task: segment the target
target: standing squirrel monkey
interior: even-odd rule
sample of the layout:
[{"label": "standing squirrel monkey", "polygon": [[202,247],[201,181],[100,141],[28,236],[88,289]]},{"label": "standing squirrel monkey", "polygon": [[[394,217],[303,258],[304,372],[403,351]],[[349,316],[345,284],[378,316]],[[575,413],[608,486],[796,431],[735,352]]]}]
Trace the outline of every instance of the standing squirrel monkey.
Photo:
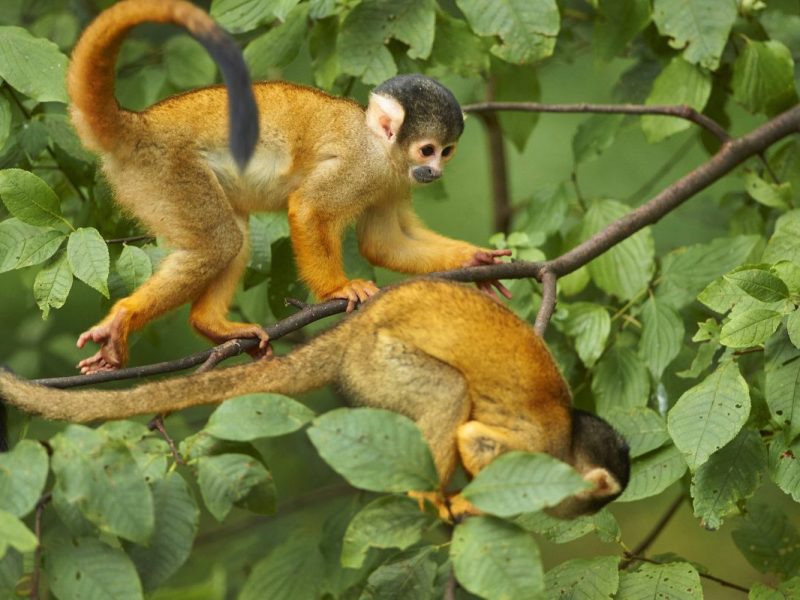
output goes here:
[{"label": "standing squirrel monkey", "polygon": [[[374,89],[368,107],[312,89],[283,82],[261,82],[252,86],[239,48],[203,10],[183,0],[123,0],[102,13],[85,31],[72,53],[67,80],[72,119],[83,145],[101,155],[103,169],[119,204],[173,249],[156,273],[130,296],[117,302],[101,322],[79,336],[79,348],[92,340],[101,350],[78,364],[83,373],[117,368],[126,362],[128,334],[183,303],[191,302],[190,322],[196,330],[216,343],[239,337],[258,337],[263,352],[269,337],[260,326],[229,321],[227,310],[248,259],[248,213],[288,209],[291,237],[300,276],[318,299],[346,298],[349,310],[378,291],[373,281],[347,279],[342,265],[341,236],[347,225],[355,222],[362,254],[373,264],[408,273],[423,273],[476,264],[490,264],[509,252],[488,250],[438,235],[422,226],[411,205],[411,186],[438,180],[463,130],[463,114],[453,95],[436,81],[420,75],[396,76]],[[114,66],[123,39],[133,26],[147,21],[181,25],[208,50],[219,66],[227,85],[206,88],[169,98],[140,113],[121,109],[114,96]]]},{"label": "standing squirrel monkey", "polygon": [[495,300],[473,288],[443,281],[424,280],[405,283],[386,290],[356,313],[285,357],[141,385],[124,391],[70,391],[45,388],[0,372],[0,398],[21,409],[47,418],[81,422],[174,411],[195,405],[218,403],[230,397],[257,392],[274,392],[293,395],[328,384],[337,384],[357,406],[384,408],[407,416],[416,422],[430,447],[443,490],[449,481],[459,458],[467,473],[474,475],[502,453],[513,450],[545,452],[573,466],[593,486],[552,509],[555,516],[570,517],[595,511],[622,493],[629,480],[629,455],[627,445],[605,420],[571,407],[570,391],[542,339],[528,325]]}]

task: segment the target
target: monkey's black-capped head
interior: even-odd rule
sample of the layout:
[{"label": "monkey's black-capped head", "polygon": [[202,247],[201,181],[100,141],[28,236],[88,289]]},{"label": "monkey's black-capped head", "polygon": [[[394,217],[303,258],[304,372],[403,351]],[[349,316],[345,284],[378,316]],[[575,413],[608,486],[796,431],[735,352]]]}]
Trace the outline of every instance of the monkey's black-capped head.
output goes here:
[{"label": "monkey's black-capped head", "polygon": [[630,478],[630,458],[628,445],[619,433],[614,430],[608,422],[597,416],[582,410],[572,409],[572,444],[573,466],[592,487],[563,501],[548,512],[553,516],[565,518],[594,513],[621,495],[627,486]]},{"label": "monkey's black-capped head", "polygon": [[454,155],[456,143],[464,130],[464,118],[460,105],[449,90],[431,78],[417,74],[396,76],[377,86],[372,93],[366,115],[367,123],[371,130],[391,144],[395,144],[404,154],[408,162],[408,174],[413,183],[429,183],[441,177],[444,164]]}]

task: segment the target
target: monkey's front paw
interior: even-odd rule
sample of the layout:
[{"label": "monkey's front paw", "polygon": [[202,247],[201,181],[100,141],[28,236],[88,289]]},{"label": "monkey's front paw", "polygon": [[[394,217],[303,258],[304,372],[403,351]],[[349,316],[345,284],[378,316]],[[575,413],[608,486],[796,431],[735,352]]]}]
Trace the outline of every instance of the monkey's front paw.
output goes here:
[{"label": "monkey's front paw", "polygon": [[347,312],[351,312],[355,308],[356,304],[365,302],[379,291],[379,288],[371,281],[359,279],[355,279],[348,282],[340,288],[326,295],[325,299],[342,298],[348,300]]},{"label": "monkey's front paw", "polygon": [[98,325],[83,333],[79,337],[76,344],[80,349],[89,341],[100,344],[100,350],[93,355],[80,361],[77,366],[83,375],[97,372],[113,370],[121,367],[125,361],[125,345],[120,343],[114,336],[111,329],[108,325]]},{"label": "monkey's front paw", "polygon": [[[467,267],[498,264],[501,257],[510,256],[512,252],[510,249],[477,249],[471,257],[463,266]],[[490,296],[497,297],[494,288],[508,300],[512,297],[511,292],[498,280],[479,281],[476,284],[479,289]]]}]

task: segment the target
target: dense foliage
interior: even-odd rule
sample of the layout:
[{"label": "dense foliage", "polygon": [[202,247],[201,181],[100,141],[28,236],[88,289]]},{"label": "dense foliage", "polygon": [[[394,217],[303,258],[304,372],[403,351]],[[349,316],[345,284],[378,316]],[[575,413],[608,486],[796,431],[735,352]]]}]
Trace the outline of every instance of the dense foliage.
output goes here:
[{"label": "dense foliage", "polygon": [[[649,227],[559,281],[559,304],[547,336],[580,405],[602,414],[626,436],[635,457],[631,485],[613,508],[572,522],[557,521],[539,512],[582,486],[571,469],[546,457],[512,453],[466,484],[465,495],[487,513],[452,527],[425,513],[403,491],[434,489],[437,483],[429,452],[414,425],[398,415],[366,409],[333,409],[330,397],[307,403],[265,393],[224,403],[202,425],[203,412],[172,416],[166,423],[182,461],[161,436],[135,421],[55,428],[13,414],[12,450],[0,457],[0,598],[46,588],[57,598],[286,598],[441,598],[456,576],[458,598],[702,598],[742,593],[706,583],[705,556],[670,553],[622,564],[621,503],[644,501],[648,527],[657,521],[665,489],[678,490],[692,506],[696,528],[729,529],[741,556],[767,578],[735,581],[757,600],[797,597],[800,592],[800,461],[800,170],[800,138],[793,136],[747,164],[709,201],[705,224],[675,222],[661,240]],[[613,95],[617,103],[689,104],[737,135],[795,105],[800,71],[800,5],[794,0],[295,0],[213,0],[209,11],[240,40],[254,79],[284,76],[364,100],[368,88],[399,72],[425,72],[454,87],[462,101],[539,99],[539,69],[555,62],[568,72],[572,61],[623,64]],[[0,280],[34,298],[47,325],[58,321],[71,302],[91,321],[104,312],[94,299],[123,297],[151,274],[165,250],[115,209],[94,157],[82,148],[66,117],[65,57],[85,22],[110,1],[5,0],[0,7],[0,269]],[[591,115],[574,131],[572,177],[529,191],[514,207],[511,230],[494,234],[490,241],[529,261],[557,256],[630,211],[631,201],[582,194],[577,177],[597,159],[612,161],[635,132],[653,145],[679,138],[711,155],[721,142],[685,120],[660,116]],[[140,109],[168,94],[215,82],[216,68],[198,44],[174,29],[146,28],[123,46],[117,91],[123,106]],[[259,215],[250,219],[253,254],[236,309],[245,319],[267,323],[290,313],[282,298],[305,298],[292,264],[285,216]],[[24,375],[52,374],[76,354],[63,343],[41,343],[33,354],[18,340],[48,336],[45,328],[26,321],[2,325],[10,340],[0,356]],[[539,546],[585,537],[613,544],[545,570]],[[538,120],[532,113],[506,113],[498,121],[512,153],[524,151]],[[514,281],[512,308],[532,320],[541,298],[537,283]],[[275,487],[273,470],[297,495],[298,514],[267,518],[287,496]],[[618,170],[628,188],[647,187],[662,165],[653,161],[649,172]],[[155,323],[142,337],[175,358],[178,346]],[[210,555],[176,574],[204,536],[215,541]],[[375,277],[349,240],[347,265],[353,274]],[[353,487],[373,493],[352,494],[314,456],[326,462]],[[423,195],[439,201],[448,191],[440,187]],[[134,361],[155,361],[155,355],[134,352]]]}]

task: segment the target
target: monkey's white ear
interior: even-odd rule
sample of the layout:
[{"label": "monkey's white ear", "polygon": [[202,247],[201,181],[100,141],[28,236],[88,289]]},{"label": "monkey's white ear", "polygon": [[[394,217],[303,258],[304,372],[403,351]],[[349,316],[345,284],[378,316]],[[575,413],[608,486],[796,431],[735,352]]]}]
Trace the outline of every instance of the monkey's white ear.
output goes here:
[{"label": "monkey's white ear", "polygon": [[378,94],[371,94],[368,107],[366,113],[366,121],[367,125],[373,132],[382,137],[392,144],[396,141],[396,137],[402,125],[405,116],[405,112],[402,106],[396,99]]},{"label": "monkey's white ear", "polygon": [[607,469],[599,467],[595,467],[584,473],[583,476],[584,480],[591,484],[591,488],[580,493],[587,497],[602,498],[619,494],[621,490],[621,486],[615,477]]}]

